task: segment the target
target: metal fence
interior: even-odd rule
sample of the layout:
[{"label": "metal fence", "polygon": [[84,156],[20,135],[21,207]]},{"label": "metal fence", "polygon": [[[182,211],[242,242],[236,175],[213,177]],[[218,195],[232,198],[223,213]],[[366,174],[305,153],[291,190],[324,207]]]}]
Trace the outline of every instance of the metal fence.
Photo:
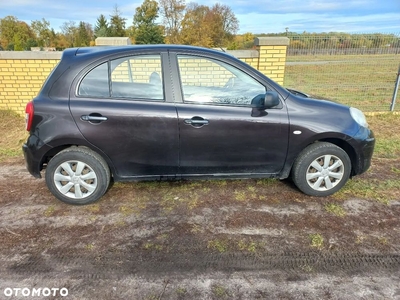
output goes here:
[{"label": "metal fence", "polygon": [[328,99],[359,108],[364,111],[387,111],[391,109],[400,111],[399,105],[395,106],[396,84],[400,61],[400,34],[382,35],[362,35],[348,35],[342,38],[338,35],[326,36],[316,36],[290,37],[291,42],[287,52],[287,58],[284,85],[304,92],[318,98]]}]

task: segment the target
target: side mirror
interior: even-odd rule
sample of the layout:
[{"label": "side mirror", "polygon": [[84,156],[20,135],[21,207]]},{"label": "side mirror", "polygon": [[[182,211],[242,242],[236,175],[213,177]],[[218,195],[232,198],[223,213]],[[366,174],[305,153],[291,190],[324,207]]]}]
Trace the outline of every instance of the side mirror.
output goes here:
[{"label": "side mirror", "polygon": [[251,107],[254,109],[261,110],[259,111],[265,110],[269,108],[271,108],[280,104],[278,93],[274,91],[268,91],[264,94],[260,94],[253,98],[251,103]]}]

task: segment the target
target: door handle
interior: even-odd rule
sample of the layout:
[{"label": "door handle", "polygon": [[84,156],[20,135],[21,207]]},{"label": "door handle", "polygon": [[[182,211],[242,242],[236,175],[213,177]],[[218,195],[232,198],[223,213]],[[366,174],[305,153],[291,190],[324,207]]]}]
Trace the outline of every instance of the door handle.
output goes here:
[{"label": "door handle", "polygon": [[191,125],[198,128],[209,124],[209,121],[200,117],[196,116],[189,119],[184,119],[184,123],[187,125]]},{"label": "door handle", "polygon": [[82,121],[86,121],[90,122],[99,123],[105,121],[109,120],[108,119],[107,117],[99,115],[82,115],[81,118]]}]

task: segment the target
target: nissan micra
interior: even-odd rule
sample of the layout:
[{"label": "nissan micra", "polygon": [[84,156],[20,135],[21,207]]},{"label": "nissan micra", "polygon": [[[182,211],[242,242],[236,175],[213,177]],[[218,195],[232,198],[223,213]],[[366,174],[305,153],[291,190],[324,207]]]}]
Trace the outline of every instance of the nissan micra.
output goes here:
[{"label": "nissan micra", "polygon": [[27,168],[32,175],[39,179],[44,168],[46,184],[53,195],[60,200],[72,204],[87,204],[98,200],[107,190],[111,181],[216,178],[258,178],[273,177],[283,179],[291,177],[296,186],[307,195],[328,196],[342,188],[350,177],[365,172],[370,166],[375,140],[362,112],[358,109],[324,100],[315,100],[302,93],[285,89],[247,64],[226,53],[197,47],[170,45],[144,45],[138,46],[75,48],[65,50],[59,63],[48,77],[37,97],[26,105],[26,128],[30,134],[23,148]]}]

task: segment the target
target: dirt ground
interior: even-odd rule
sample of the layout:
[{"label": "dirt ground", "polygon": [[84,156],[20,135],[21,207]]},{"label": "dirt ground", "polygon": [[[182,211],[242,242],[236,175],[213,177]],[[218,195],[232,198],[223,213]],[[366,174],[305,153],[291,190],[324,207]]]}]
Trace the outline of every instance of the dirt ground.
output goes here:
[{"label": "dirt ground", "polygon": [[[42,297],[44,299],[285,299],[400,299],[400,197],[384,202],[366,197],[337,197],[319,198],[304,196],[288,181],[264,180],[149,182],[145,183],[115,183],[99,202],[88,206],[70,206],[57,201],[46,188],[44,179],[35,179],[28,174],[21,158],[0,163],[0,299],[40,299],[41,297],[6,296],[10,288],[68,288],[68,296]],[[392,173],[374,161],[371,171],[361,176],[397,180],[400,160],[391,160]]]}]

